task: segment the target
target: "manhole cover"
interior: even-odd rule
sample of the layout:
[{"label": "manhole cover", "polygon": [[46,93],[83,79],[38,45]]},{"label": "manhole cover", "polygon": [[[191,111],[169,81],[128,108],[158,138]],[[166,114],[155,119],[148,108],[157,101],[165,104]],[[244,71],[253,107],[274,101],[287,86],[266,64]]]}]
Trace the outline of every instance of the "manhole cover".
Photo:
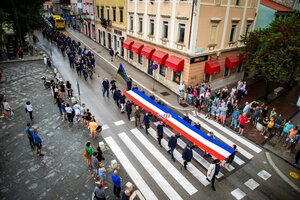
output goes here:
[{"label": "manhole cover", "polygon": [[166,96],[171,95],[167,92],[162,92],[161,94],[164,96]]},{"label": "manhole cover", "polygon": [[295,172],[291,171],[293,172],[289,172],[291,173],[289,174],[292,178],[297,179],[299,179],[299,174]]}]

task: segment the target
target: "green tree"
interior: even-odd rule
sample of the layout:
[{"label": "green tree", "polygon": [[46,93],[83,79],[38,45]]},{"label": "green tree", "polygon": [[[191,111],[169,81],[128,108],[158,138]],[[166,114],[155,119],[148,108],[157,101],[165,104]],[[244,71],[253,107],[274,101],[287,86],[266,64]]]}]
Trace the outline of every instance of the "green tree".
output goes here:
[{"label": "green tree", "polygon": [[40,14],[40,11],[45,0],[6,0],[2,2],[1,1],[0,8],[3,10],[8,14],[8,18],[7,20],[12,23],[15,31],[16,31],[18,39],[19,39],[19,43],[23,43],[24,41],[24,36],[28,33],[32,33],[33,31],[38,29],[42,27],[45,23],[43,19]]},{"label": "green tree", "polygon": [[242,37],[242,42],[246,45],[242,50],[246,57],[247,61],[247,69],[250,76],[258,77],[262,77],[266,82],[267,87],[266,88],[265,98],[267,99],[270,82],[275,82],[291,86],[295,81],[299,81],[300,77],[300,36],[300,13],[297,12],[283,19],[277,19],[267,28],[254,31],[247,36]]}]

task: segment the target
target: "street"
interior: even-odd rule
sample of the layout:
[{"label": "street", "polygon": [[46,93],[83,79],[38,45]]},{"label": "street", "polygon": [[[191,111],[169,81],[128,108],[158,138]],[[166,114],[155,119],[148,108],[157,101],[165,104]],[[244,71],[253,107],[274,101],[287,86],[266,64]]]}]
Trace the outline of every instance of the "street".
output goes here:
[{"label": "street", "polygon": [[[231,167],[222,169],[215,184],[216,191],[212,190],[206,179],[206,171],[212,158],[204,159],[202,151],[197,148],[194,152],[194,158],[186,170],[183,168],[181,154],[187,142],[186,138],[181,138],[174,153],[176,161],[173,162],[167,152],[167,136],[174,132],[168,128],[165,129],[165,136],[162,142],[163,148],[159,147],[156,140],[155,124],[151,123],[150,134],[145,136],[143,129],[136,128],[133,121],[127,119],[126,114],[122,114],[112,99],[102,96],[102,79],[116,77],[116,70],[94,51],[96,62],[96,74],[92,80],[85,80],[77,76],[76,71],[70,68],[67,57],[63,57],[58,49],[52,44],[52,58],[55,66],[59,71],[65,81],[70,81],[76,97],[78,97],[76,82],[80,84],[81,102],[85,103],[97,120],[103,127],[101,135],[92,142],[95,148],[100,141],[104,141],[109,149],[103,153],[108,167],[112,159],[118,160],[124,185],[128,180],[136,186],[133,190],[139,190],[146,199],[279,199],[297,199],[298,193],[279,177],[267,160],[266,151],[218,124],[211,125],[201,120],[202,127],[206,132],[212,130],[218,139],[229,145],[237,144],[239,151]],[[89,131],[76,122],[73,126],[61,120],[50,90],[45,90],[40,78],[44,73],[49,77],[53,76],[45,71],[42,61],[36,61],[27,65],[24,61],[21,65],[31,73],[22,73],[19,64],[13,64],[1,65],[1,69],[8,74],[11,70],[15,70],[16,78],[1,84],[1,91],[7,95],[15,113],[14,119],[10,121],[1,118],[1,199],[90,199],[95,185],[86,166],[86,162],[82,155],[82,151],[86,142],[90,140]],[[41,158],[37,157],[30,148],[24,131],[28,117],[23,107],[27,99],[31,101],[35,110],[34,126],[41,130],[41,136],[43,140],[45,156]],[[39,41],[38,46],[50,55],[49,43],[38,33]],[[96,43],[81,36],[81,42],[91,49],[97,49]],[[117,86],[124,90],[127,84],[117,77]],[[113,199],[111,180],[107,191],[108,199]],[[142,84],[151,90],[152,85],[145,80]],[[134,73],[130,72],[133,78],[143,79],[143,77],[134,77]],[[73,34],[69,36],[78,40],[77,35]]]}]

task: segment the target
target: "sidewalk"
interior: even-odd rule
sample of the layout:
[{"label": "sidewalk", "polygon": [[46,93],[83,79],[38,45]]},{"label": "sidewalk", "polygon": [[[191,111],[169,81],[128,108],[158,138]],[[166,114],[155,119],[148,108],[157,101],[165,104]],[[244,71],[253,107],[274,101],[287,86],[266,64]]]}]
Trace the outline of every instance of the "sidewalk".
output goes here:
[{"label": "sidewalk", "polygon": [[[83,34],[73,30],[69,30],[70,36],[74,36],[80,39],[80,42],[84,45],[90,47],[94,54],[97,54],[105,59],[114,69],[116,74],[120,62],[122,63],[127,73],[139,87],[140,88],[150,94],[154,94],[155,96],[163,101],[163,103],[172,108],[181,111],[191,111],[194,109],[192,107],[184,108],[178,103],[176,94],[163,85],[156,81],[155,82],[155,91],[148,89],[153,87],[153,78],[144,73],[121,58],[117,58],[112,62],[110,62],[111,57],[110,56],[107,49],[103,47]],[[297,101],[298,96],[297,91],[299,91],[299,85],[290,91],[285,93],[282,93],[279,97],[269,104],[269,109],[276,107],[278,113],[282,113],[285,117],[290,118],[296,110],[296,106],[292,103]],[[248,95],[244,97],[243,102],[251,102],[259,99],[264,96],[265,88],[264,81],[260,81],[248,86]],[[247,125],[243,136],[257,144],[264,145],[265,141],[264,137],[261,136],[256,129],[249,125]],[[294,154],[288,155],[278,155],[284,159],[286,159],[290,162],[294,158]],[[269,150],[273,152],[280,152],[280,147],[275,145],[273,148],[268,147]],[[272,92],[278,85],[276,84],[271,84],[269,92]],[[211,124],[210,120],[204,120],[208,123]],[[162,94],[167,93],[167,96]],[[121,79],[117,79],[122,81]],[[289,158],[285,157],[289,156]]]}]

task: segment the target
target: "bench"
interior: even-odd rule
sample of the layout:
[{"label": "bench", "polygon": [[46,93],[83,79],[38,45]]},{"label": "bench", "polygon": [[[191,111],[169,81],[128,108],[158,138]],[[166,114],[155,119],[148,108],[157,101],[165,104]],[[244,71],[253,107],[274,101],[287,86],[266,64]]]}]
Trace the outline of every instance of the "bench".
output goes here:
[{"label": "bench", "polygon": [[276,96],[283,90],[285,89],[282,87],[278,87],[274,89],[274,93]]}]

